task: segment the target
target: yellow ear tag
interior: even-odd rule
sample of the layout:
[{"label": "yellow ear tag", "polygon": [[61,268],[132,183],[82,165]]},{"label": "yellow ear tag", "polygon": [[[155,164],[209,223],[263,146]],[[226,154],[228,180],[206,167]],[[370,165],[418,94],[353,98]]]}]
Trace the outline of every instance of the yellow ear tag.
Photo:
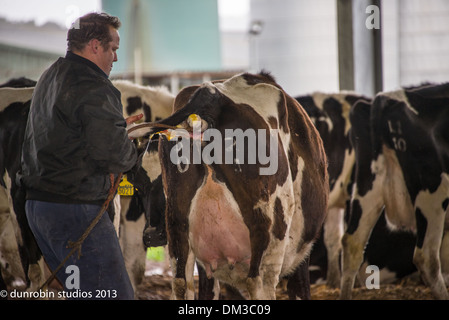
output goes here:
[{"label": "yellow ear tag", "polygon": [[201,121],[199,116],[195,114],[190,114],[188,118],[189,118],[192,123],[196,121]]},{"label": "yellow ear tag", "polygon": [[176,130],[168,129],[166,133],[166,136],[169,141],[170,141],[178,136],[176,132]]},{"label": "yellow ear tag", "polygon": [[124,174],[123,179],[120,183],[118,189],[118,194],[122,196],[132,196],[134,193],[134,188],[133,184],[128,181],[126,174],[125,176]]}]

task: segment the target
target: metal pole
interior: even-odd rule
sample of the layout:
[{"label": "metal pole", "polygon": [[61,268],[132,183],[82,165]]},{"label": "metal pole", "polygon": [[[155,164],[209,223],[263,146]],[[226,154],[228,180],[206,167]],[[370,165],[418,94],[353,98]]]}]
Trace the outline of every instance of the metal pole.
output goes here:
[{"label": "metal pole", "polygon": [[352,0],[337,0],[337,15],[338,37],[338,52],[339,74],[339,86],[340,90],[355,90],[354,81],[354,62],[353,39],[353,30],[352,7]]},{"label": "metal pole", "polygon": [[380,0],[358,0],[353,2],[353,22],[354,52],[354,85],[357,92],[368,96],[372,96],[383,90],[382,67],[382,43],[380,15]]},{"label": "metal pole", "polygon": [[374,94],[383,91],[383,73],[382,50],[382,25],[381,4],[381,0],[373,0],[372,3],[379,8],[380,20],[380,29],[372,29],[373,35],[372,39],[373,41],[373,45],[374,67]]}]

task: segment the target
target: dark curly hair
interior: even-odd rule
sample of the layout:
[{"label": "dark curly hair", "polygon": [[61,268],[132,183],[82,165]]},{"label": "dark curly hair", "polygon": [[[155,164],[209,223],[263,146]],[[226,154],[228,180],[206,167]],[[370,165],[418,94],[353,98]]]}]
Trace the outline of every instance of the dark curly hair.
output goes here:
[{"label": "dark curly hair", "polygon": [[119,18],[110,15],[106,13],[89,13],[77,19],[72,25],[67,34],[67,51],[71,51],[76,50],[81,51],[91,39],[96,39],[101,42],[101,46],[106,49],[110,41],[112,41],[109,30],[109,26],[118,29],[121,25]]}]

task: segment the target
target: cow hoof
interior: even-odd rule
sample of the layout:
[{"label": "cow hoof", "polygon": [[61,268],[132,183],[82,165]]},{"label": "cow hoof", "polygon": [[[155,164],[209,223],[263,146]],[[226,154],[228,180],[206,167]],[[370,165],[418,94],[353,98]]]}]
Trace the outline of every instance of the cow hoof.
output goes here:
[{"label": "cow hoof", "polygon": [[172,284],[172,298],[176,300],[183,300],[187,297],[185,297],[186,291],[186,280],[182,278],[174,278]]},{"label": "cow hoof", "polygon": [[262,278],[259,276],[255,276],[257,277],[251,278],[252,277],[246,279],[247,289],[251,300],[259,300],[264,298],[262,296],[263,292],[263,287]]}]

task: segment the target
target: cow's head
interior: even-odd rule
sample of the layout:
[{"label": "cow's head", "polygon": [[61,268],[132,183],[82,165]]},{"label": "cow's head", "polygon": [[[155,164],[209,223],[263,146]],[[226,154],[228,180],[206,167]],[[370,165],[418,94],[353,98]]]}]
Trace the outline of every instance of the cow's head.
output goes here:
[{"label": "cow's head", "polygon": [[136,190],[133,196],[133,201],[131,205],[135,204],[139,207],[134,211],[144,212],[146,220],[143,237],[143,242],[146,247],[155,247],[162,246],[167,244],[167,240],[165,224],[165,197],[163,192],[160,171],[160,166],[157,153],[158,145],[158,141],[148,141],[147,139],[146,143],[141,143],[138,148],[140,154],[139,159],[139,164],[127,173],[128,179],[134,186]]}]

